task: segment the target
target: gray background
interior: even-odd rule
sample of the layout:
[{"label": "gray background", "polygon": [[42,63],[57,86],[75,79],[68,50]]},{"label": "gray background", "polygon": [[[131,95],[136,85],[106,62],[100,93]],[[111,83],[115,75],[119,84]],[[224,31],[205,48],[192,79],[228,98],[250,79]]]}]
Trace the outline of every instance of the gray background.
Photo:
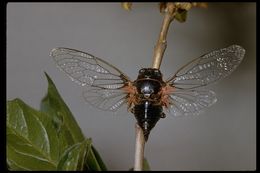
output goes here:
[{"label": "gray background", "polygon": [[[129,12],[122,9],[119,3],[8,3],[7,8],[7,99],[21,98],[27,103],[38,109],[41,98],[45,95],[47,88],[47,82],[43,72],[46,71],[54,81],[60,93],[76,118],[86,137],[92,137],[93,142],[110,170],[128,170],[134,163],[135,132],[134,128],[135,120],[125,109],[121,116],[99,110],[86,104],[82,96],[83,88],[70,80],[63,72],[59,71],[49,54],[52,48],[59,47],[68,47],[88,52],[113,64],[133,79],[135,79],[140,68],[151,66],[154,46],[157,40],[162,20],[156,3],[133,3],[133,10]],[[148,160],[153,170],[253,170],[256,166],[256,55],[256,3],[210,3],[207,9],[194,8],[189,11],[187,21],[183,23],[173,22],[170,27],[168,37],[168,46],[160,69],[166,78],[173,74],[177,69],[187,62],[211,50],[234,44],[242,45],[246,50],[245,58],[237,70],[228,77],[217,84],[209,87],[217,93],[218,102],[199,116],[182,116],[176,118],[169,116],[159,121],[157,125],[152,131],[148,142],[145,148],[145,156]]]}]

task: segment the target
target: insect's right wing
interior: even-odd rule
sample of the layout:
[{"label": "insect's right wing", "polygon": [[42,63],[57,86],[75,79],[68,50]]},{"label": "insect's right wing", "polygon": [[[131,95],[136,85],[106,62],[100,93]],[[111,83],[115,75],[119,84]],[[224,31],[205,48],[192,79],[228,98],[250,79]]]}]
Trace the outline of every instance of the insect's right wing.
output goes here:
[{"label": "insect's right wing", "polygon": [[59,68],[64,72],[74,81],[79,84],[83,86],[87,86],[87,90],[83,92],[84,99],[89,103],[94,106],[100,109],[104,110],[115,111],[122,106],[126,102],[126,98],[128,94],[123,88],[128,86],[131,82],[127,76],[114,66],[99,58],[87,53],[73,49],[67,48],[56,48],[51,51],[51,55],[56,62]]},{"label": "insect's right wing", "polygon": [[171,114],[175,116],[186,115],[197,115],[201,113],[205,108],[209,107],[214,104],[217,100],[216,95],[213,91],[209,90],[176,90],[176,91],[169,94],[168,99],[168,104],[169,102],[167,109],[165,110],[171,113]]},{"label": "insect's right wing", "polygon": [[231,46],[217,50],[213,51],[198,58],[190,62],[178,70],[173,77],[166,81],[168,91],[168,101],[167,99],[169,110],[175,115],[188,114],[196,114],[200,113],[203,109],[212,105],[217,101],[216,96],[214,92],[209,90],[198,90],[196,89],[218,81],[224,78],[234,71],[240,63],[244,57],[245,51],[241,46],[235,45],[231,45]]},{"label": "insect's right wing", "polygon": [[173,77],[167,80],[166,83],[168,83],[176,88],[181,89],[191,89],[201,87],[220,80],[232,73],[240,63],[243,58],[245,53],[245,49],[238,45],[231,45],[231,46],[217,50],[211,52],[201,56],[193,60],[178,70]]}]

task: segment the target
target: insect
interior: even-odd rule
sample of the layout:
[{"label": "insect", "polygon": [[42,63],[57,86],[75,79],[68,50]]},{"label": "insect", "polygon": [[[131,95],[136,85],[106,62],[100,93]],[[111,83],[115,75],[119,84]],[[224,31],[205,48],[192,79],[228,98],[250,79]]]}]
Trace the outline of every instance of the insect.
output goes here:
[{"label": "insect", "polygon": [[59,68],[63,71],[75,82],[87,88],[83,93],[83,97],[87,102],[96,107],[103,110],[116,111],[123,105],[127,105],[129,111],[133,113],[139,125],[143,130],[145,139],[147,142],[151,129],[155,126],[159,119],[166,116],[163,110],[167,110],[174,115],[181,115],[198,114],[204,109],[212,105],[217,101],[215,93],[210,90],[200,88],[217,81],[229,75],[239,65],[245,54],[245,49],[238,45],[231,45],[231,46],[210,52],[199,57],[191,61],[182,67],[169,79],[163,81],[163,76],[159,69],[149,68],[144,68],[140,69],[137,79],[133,81],[116,67],[101,59],[85,52],[67,48],[56,48],[51,51],[51,55],[56,62]]}]

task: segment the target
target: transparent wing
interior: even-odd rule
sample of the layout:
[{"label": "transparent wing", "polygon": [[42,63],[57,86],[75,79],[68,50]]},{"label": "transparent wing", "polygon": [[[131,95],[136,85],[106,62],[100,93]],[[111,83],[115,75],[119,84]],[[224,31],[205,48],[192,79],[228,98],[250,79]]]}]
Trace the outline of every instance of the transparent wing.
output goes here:
[{"label": "transparent wing", "polygon": [[56,48],[51,51],[51,55],[56,62],[59,68],[67,74],[72,80],[81,85],[84,86],[86,85],[106,89],[113,89],[122,88],[125,84],[125,83],[129,81],[128,77],[122,73],[122,72],[112,65],[99,58],[95,57],[92,55],[87,53],[72,49],[66,48]]},{"label": "transparent wing", "polygon": [[86,102],[102,110],[115,112],[116,111],[123,105],[127,102],[126,97],[127,99],[127,95],[123,90],[115,89],[104,89],[97,87],[93,87],[83,92],[83,96]]},{"label": "transparent wing", "polygon": [[245,49],[240,46],[236,45],[231,45],[231,46],[217,50],[213,51],[198,58],[190,62],[178,70],[173,77],[166,81],[170,85],[176,88],[183,89],[190,89],[200,87],[217,81],[227,76],[232,72],[233,72],[243,59],[245,53]]},{"label": "transparent wing", "polygon": [[169,95],[169,106],[170,106],[167,110],[172,114],[175,116],[184,115],[196,115],[202,112],[205,108],[209,107],[214,104],[217,100],[216,96],[214,92],[209,90],[179,90],[174,92]]},{"label": "transparent wing", "polygon": [[198,58],[190,62],[178,70],[173,77],[166,81],[169,87],[168,98],[168,111],[172,114],[176,116],[181,115],[191,115],[198,114],[206,108],[214,104],[217,100],[216,96],[214,92],[209,90],[195,90],[195,88],[202,87],[215,82],[227,76],[235,70],[242,60],[246,51],[241,46],[235,45],[231,45],[231,46],[217,50],[213,51]]},{"label": "transparent wing", "polygon": [[115,111],[125,102],[124,98],[129,94],[122,89],[126,86],[131,82],[128,77],[115,67],[101,59],[94,56],[90,54],[76,50],[67,48],[56,48],[51,51],[51,55],[56,62],[59,68],[63,71],[74,81],[79,84],[83,86],[87,86],[87,90],[83,92],[83,96],[86,101],[92,105],[100,109],[105,110]]}]

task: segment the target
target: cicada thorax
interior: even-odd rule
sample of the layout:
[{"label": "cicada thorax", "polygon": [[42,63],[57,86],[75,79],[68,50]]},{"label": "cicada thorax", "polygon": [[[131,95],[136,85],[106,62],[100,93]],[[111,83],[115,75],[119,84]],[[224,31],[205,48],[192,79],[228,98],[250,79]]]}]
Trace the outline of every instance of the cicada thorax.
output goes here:
[{"label": "cicada thorax", "polygon": [[161,89],[164,85],[161,72],[157,69],[148,68],[144,68],[139,71],[138,79],[134,81],[134,85],[136,88],[137,92],[136,96],[136,100],[137,100],[132,110],[133,114],[134,114],[138,124],[143,130],[145,139],[147,141],[151,130],[156,124],[161,117],[162,119],[165,115],[163,111],[162,105],[160,104],[161,96]]}]

